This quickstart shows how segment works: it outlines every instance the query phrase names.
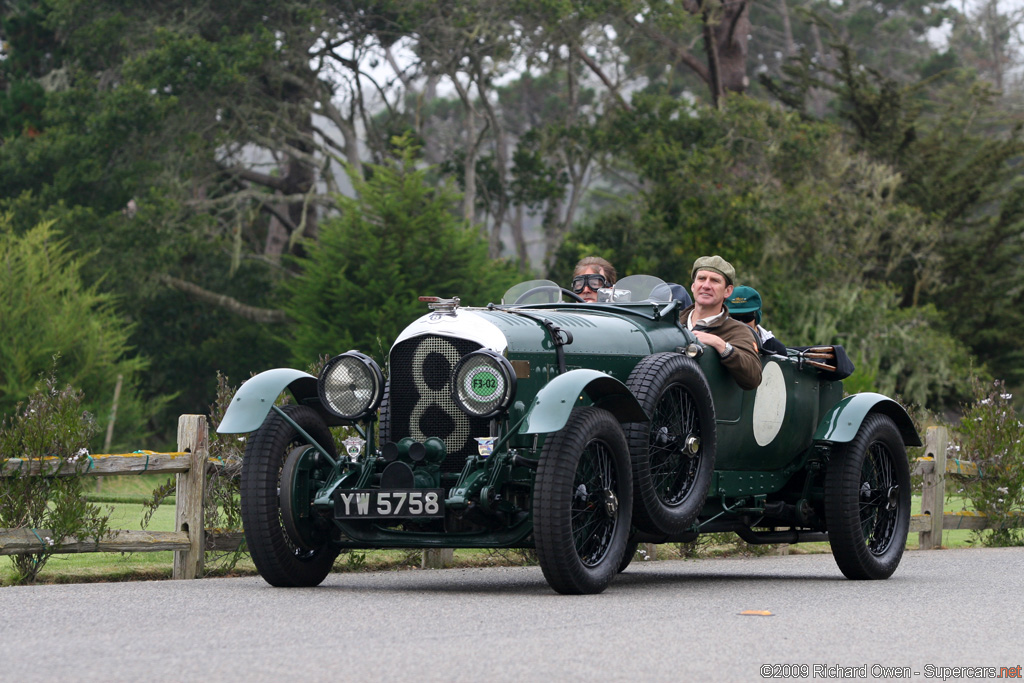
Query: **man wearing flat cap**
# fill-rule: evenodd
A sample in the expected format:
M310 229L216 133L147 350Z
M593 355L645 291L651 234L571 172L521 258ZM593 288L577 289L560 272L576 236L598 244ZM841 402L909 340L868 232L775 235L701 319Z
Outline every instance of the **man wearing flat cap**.
M722 363L743 390L755 389L761 382L761 363L757 349L753 330L745 324L731 318L724 302L733 293L736 269L719 255L699 257L694 263L691 273L693 283L691 288L694 304L680 312L680 322L693 332L699 342L716 350L719 354Z

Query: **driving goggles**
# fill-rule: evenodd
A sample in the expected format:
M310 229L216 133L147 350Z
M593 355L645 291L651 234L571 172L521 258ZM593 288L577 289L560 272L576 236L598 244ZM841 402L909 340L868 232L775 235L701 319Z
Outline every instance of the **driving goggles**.
M578 295L587 287L596 292L600 288L606 287L608 283L607 279L602 274L588 274L576 276L572 279L572 291Z

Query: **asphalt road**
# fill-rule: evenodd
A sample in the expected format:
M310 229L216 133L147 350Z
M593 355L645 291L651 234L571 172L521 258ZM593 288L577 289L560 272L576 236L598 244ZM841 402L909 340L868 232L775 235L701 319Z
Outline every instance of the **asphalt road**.
M984 669L946 671L944 667L1014 667L1023 664L1024 548L908 552L896 574L888 581L856 582L843 579L830 555L798 555L740 559L635 563L600 596L566 597L551 592L538 568L433 570L332 575L315 589L273 589L257 578L93 584L0 588L0 681L355 681L757 681L767 663L782 680L991 680ZM771 612L766 616L741 614L748 610Z

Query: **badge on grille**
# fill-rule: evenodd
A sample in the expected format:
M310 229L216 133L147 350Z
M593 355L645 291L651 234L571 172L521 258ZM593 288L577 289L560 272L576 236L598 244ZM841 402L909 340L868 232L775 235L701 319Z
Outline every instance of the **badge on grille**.
M478 443L478 452L480 456L485 458L490 456L493 452L494 446L497 440L497 437L476 437L475 439Z
M347 454L351 461L356 461L362 452L363 447L366 442L364 439L357 437L350 437L343 440L343 444Z

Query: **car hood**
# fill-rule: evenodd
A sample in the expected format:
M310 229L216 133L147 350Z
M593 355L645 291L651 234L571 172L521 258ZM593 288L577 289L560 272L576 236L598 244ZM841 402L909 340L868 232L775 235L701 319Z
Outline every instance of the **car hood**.
M632 316L596 309L588 311L581 306L576 309L521 308L509 310L460 308L450 312L435 312L423 316L405 328L396 340L395 345L413 337L429 334L472 340L484 347L506 355L513 354L552 353L554 348L548 327L553 326L562 331L562 339L568 342L564 348L567 355L584 354L643 356L658 350L654 340L665 335L652 332L653 321L645 317ZM678 338L668 341L669 349L680 342ZM659 327L671 330L671 326L662 322Z

